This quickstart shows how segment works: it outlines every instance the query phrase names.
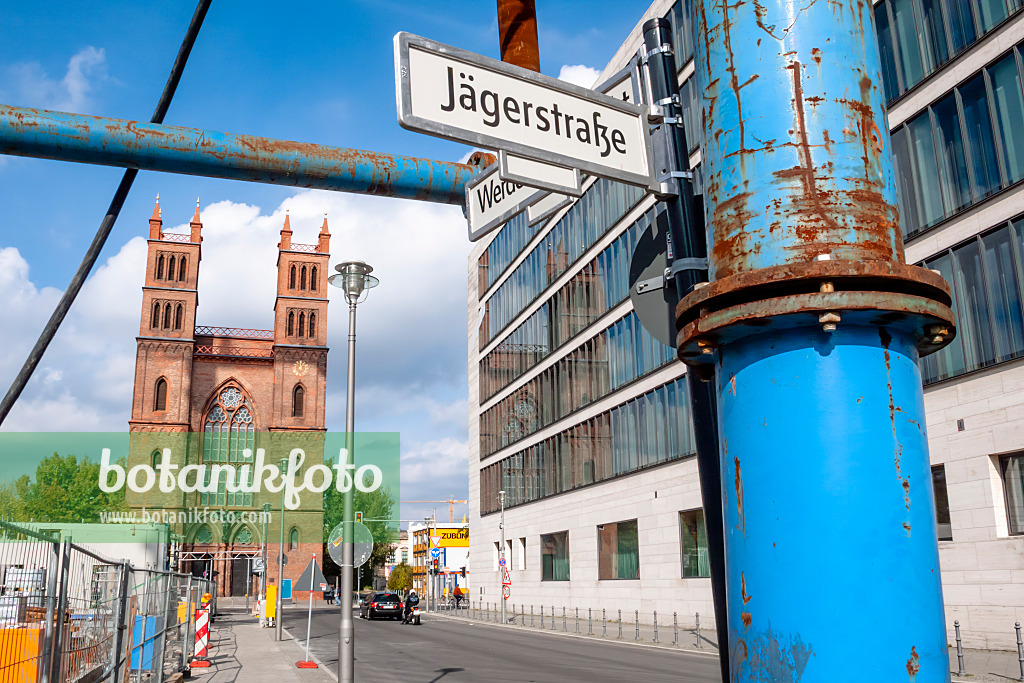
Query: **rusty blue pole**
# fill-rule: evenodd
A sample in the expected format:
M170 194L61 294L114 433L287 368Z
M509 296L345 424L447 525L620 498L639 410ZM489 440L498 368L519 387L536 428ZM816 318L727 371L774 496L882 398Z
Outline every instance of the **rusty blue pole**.
M476 170L467 165L245 135L69 113L0 105L0 153L4 154L258 182L290 186L350 192L461 205L465 202L464 186Z
M947 284L932 271L905 265L871 5L867 0L821 2L696 0L696 69L703 96L703 171L710 282L682 299L677 310L679 357L715 381L718 408L725 543L728 647L731 681L949 681L949 671L919 357L943 347L956 335ZM864 659L854 644L870 631L876 644L872 657Z

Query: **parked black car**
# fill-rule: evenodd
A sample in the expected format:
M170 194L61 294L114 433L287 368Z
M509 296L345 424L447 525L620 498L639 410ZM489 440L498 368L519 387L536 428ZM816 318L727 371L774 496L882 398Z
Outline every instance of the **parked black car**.
M389 618L399 620L402 618L403 605L402 600L397 594L385 592L373 593L369 598L363 600L360 609L360 617L370 619L377 617Z

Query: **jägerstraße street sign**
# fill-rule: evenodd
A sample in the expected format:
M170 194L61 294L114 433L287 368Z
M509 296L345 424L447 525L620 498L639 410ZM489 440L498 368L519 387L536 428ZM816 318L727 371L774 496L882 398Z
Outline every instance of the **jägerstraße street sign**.
M466 200L469 241L476 241L504 223L541 197L547 191L508 181L501 180L498 171L498 164L494 164L466 185Z
M398 121L404 128L490 149L497 149L651 189L657 189L653 171L652 146L646 108L525 69L403 32L395 36Z

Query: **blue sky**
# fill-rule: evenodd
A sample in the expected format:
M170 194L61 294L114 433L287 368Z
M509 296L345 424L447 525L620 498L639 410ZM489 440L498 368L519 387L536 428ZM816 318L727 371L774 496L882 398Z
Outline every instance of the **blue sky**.
M358 429L402 432L403 500L465 498L467 487L467 362L466 227L459 208L336 194L238 182L142 172L90 280L4 430L124 430L128 421L148 218L159 193L166 230L188 223L198 196L205 226L198 323L270 328L277 232L288 208L297 242L312 242L325 211L332 229L332 263L360 257L375 265L383 283L360 308L357 407ZM392 36L401 29L491 57L499 57L495 2L250 2L214 0L168 115L166 123L455 161L469 152L469 147L402 130L395 119ZM67 2L16 3L5 8L0 35L0 103L148 121L195 6L188 2ZM120 169L0 156L0 297L8 311L0 335L0 382L5 392L91 239L122 173ZM561 2L538 0L542 72L582 82L601 71L647 7L647 2L612 0ZM345 327L344 301L335 297L329 322L328 429L344 429ZM404 506L403 518L421 519L433 505Z

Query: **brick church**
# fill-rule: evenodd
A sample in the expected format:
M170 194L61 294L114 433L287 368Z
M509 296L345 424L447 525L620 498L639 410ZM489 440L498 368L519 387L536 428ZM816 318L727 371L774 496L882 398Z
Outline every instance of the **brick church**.
M260 330L196 325L202 228L198 202L187 233L165 233L158 200L149 223L149 237L130 426L130 467L143 462L155 467L163 448L170 447L175 465L230 463L237 469L253 460L243 453L265 447L267 464L286 456L278 443L305 439L306 467L323 461L327 359L327 284L330 237L326 217L315 244L293 244L289 218L284 219L277 260L277 288L272 329ZM216 577L219 596L255 595L259 578L250 571L266 537L270 584L277 582L276 560L280 546L282 494L266 491L247 493L227 490L223 481L210 492L128 493L128 504L134 509L178 513L171 527L182 572ZM285 579L296 580L315 553L322 568L323 501L306 493L298 510L284 510ZM218 512L214 522L189 511Z

